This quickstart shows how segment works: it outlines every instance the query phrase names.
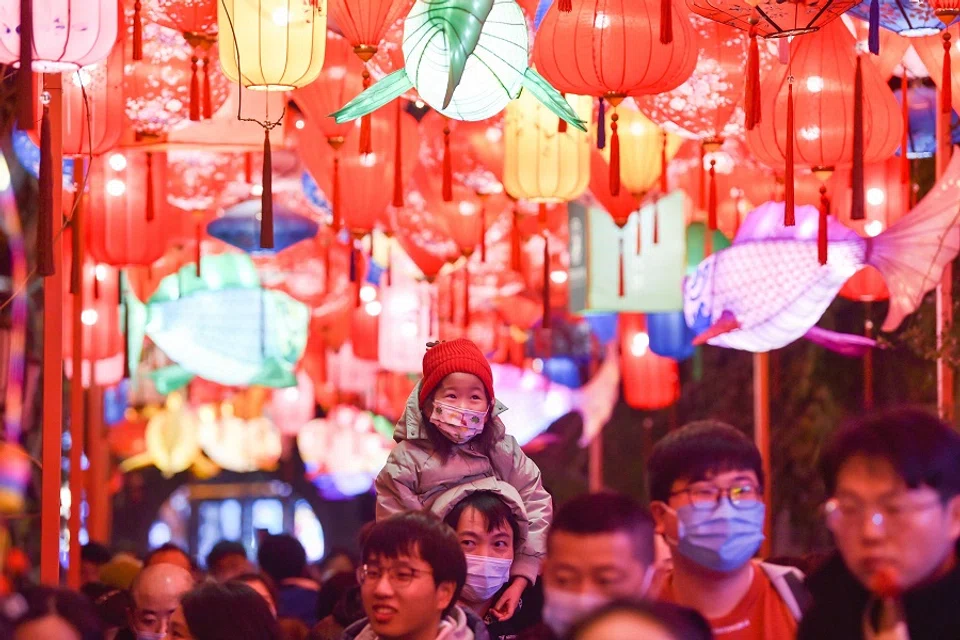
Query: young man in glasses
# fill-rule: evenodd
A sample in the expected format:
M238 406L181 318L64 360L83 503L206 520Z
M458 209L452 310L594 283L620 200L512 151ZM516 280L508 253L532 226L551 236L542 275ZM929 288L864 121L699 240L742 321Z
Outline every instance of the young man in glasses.
M455 531L429 513L402 513L381 521L371 528L364 542L362 565L358 571L363 605L367 617L346 629L343 640L490 640L484 623L474 614L455 605L466 578L466 560Z
M695 609L707 618L716 636L725 640L768 640L794 637L805 591L801 583L802 573L793 569L764 564L753 560L764 538L763 529L765 513L763 498L764 479L760 454L753 442L734 427L715 421L704 421L689 424L667 435L654 447L648 465L651 508L657 530L672 552L672 569L658 580L660 599Z
M946 424L923 411L901 410L874 415L840 430L826 448L820 464L830 500L825 505L826 520L840 552L807 580L815 602L801 625L798 638L822 640L894 639L926 640L960 638L960 574L956 548L960 532L960 436Z

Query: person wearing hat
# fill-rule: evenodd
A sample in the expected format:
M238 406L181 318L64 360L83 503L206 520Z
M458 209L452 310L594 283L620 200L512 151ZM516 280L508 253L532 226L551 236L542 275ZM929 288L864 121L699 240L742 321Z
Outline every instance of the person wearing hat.
M413 391L395 428L394 439L398 442L376 480L378 520L406 511L434 510L438 497L455 487L469 486L491 477L512 485L520 495L528 517L528 532L523 544L518 547L511 568L511 581L491 612L500 621L513 616L525 588L536 581L546 549L546 536L552 517L552 498L543 488L540 470L523 452L514 437L508 435L500 416L507 408L495 400L492 370L484 355L474 343L464 338L450 341L428 344L423 361L423 378Z

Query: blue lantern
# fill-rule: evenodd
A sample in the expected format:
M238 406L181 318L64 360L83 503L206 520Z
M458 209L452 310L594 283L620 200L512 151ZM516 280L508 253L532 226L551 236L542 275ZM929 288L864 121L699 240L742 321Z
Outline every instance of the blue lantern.
M618 334L618 314L614 313L592 313L584 316L584 317L592 332L602 346L605 346L617 338Z
M566 357L552 357L543 360L542 374L548 379L553 382L571 388L577 388L581 386L582 382L578 365L573 359Z
M909 87L908 101L909 115L909 125L907 157L911 159L928 158L935 156L936 152L936 128L939 115L939 108L936 89L925 85ZM952 110L951 121L951 139L954 144L960 142L960 117ZM893 91L897 100L902 104L902 89L897 89ZM901 152L899 147L895 155L899 156Z
M213 237L253 255L273 255L299 242L314 237L320 228L316 222L274 202L274 224L275 248L263 250L260 246L260 226L261 202L260 198L240 203L227 210L223 217L213 221L207 225L207 232Z
M19 163L33 178L39 178L40 148L32 140L27 132L14 128L12 132L12 145L14 153ZM73 160L66 159L62 161L63 181L64 187L73 190Z
M676 312L646 314L649 349L658 355L679 361L683 361L693 356L695 352L695 347L691 342L697 334L686 325L684 315L682 311Z
M919 37L933 35L938 33L945 28L944 24L936 15L928 3L922 0L918 1L904 0L864 0L849 10L848 14L865 21L870 22L870 10L872 2L877 2L879 11L878 22L879 26L905 37Z

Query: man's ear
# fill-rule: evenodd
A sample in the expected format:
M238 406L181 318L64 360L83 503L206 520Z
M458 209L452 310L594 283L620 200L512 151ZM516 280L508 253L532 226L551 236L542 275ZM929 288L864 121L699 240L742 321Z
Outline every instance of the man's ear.
M436 591L436 603L437 609L441 612L445 611L450 606L456 591L456 583L449 581L438 584Z
M652 501L650 504L650 510L655 522L655 532L661 535L664 535L667 529L667 523L671 511L667 505L661 501Z
M951 498L946 505L946 511L948 520L949 532L951 539L955 541L960 539L960 494Z

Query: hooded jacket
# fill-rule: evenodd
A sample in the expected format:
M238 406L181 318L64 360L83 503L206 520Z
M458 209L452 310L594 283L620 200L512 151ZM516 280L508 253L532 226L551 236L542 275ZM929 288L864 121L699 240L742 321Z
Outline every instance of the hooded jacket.
M444 617L435 640L489 640L489 635L483 621L470 610L455 606L452 611L450 616ZM348 627L343 633L342 640L379 640L366 618Z
M527 578L532 585L536 581L546 549L546 536L552 517L552 498L543 488L539 468L523 452L514 437L507 434L499 415L507 409L499 400L495 402L489 427L495 430L494 444L488 457L473 441L453 446L449 458L444 462L429 440L419 404L420 382L414 389L395 428L394 439L398 442L376 480L378 521L399 512L428 510L437 514L437 508L452 509L450 493L438 507L439 497L460 486L464 492L460 499L470 492L491 489L487 479L500 480L514 487L524 508L526 527L523 541L518 547L510 574Z

